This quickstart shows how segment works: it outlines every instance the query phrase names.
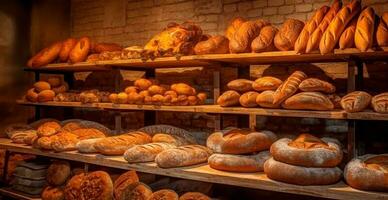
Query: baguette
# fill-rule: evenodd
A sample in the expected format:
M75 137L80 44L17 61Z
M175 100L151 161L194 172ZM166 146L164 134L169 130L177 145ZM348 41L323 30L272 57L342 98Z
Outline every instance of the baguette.
M124 157L127 162L128 160L128 163L132 163L149 162L154 161L156 156L161 152L165 150L170 149L176 147L175 145L167 143L150 143L148 144L140 145L136 145L130 148L124 153Z
M286 109L307 110L330 110L334 109L334 105L333 104L328 97L319 92L302 92L292 96L286 100L282 103L282 107Z
M298 89L299 85L303 80L307 78L307 76L304 72L300 71L295 71L287 78L288 79L281 84L277 89L274 94L274 98L273 103L274 105L279 104L280 104L289 97L293 95Z
M295 43L298 37L304 26L304 22L301 21L296 19L287 19L277 33L274 39L274 44L277 49L283 51L293 50L294 48Z
M381 18L377 29L376 34L377 45L380 47L387 47L388 45L388 12L384 12Z
M94 144L104 139L105 138L96 138L92 139L88 139L79 141L76 145L76 149L81 153L97 153L98 151L94 148Z
M342 6L342 2L339 0L335 0L331 6L330 10L328 11L316 30L311 34L308 40L306 48L306 53L309 53L319 48L319 43L321 40L322 36L333 19L336 15L339 10L340 10Z
M274 45L274 38L278 31L279 30L275 27L271 25L269 25L264 27L260 30L260 31L259 35L252 41L251 46L252 52L258 53L268 51L273 51L276 49Z
M353 17L357 16L361 9L361 3L357 0L351 0L353 1L339 11L324 33L320 42L319 47L321 54L326 54L332 52L336 45L339 39L339 38L349 22L353 19Z
M308 22L306 24L303 29L299 35L298 39L296 40L294 48L297 53L304 53L306 50L308 40L313 32L315 31L330 8L327 6L323 6L319 9L318 9Z
M259 153L251 155L240 155L218 154L213 154L209 157L208 161L209 165L211 168L223 171L238 172L258 172L263 171L263 166L265 161L270 158L270 156L269 151L263 151Z
M358 19L354 39L355 44L356 48L363 52L364 52L372 47L373 43L374 34L375 28L375 13L373 8L369 7L366 7L361 13Z
M204 146L198 145L186 145L188 146L184 146L168 149L163 151L156 156L155 161L159 167L165 168L169 168L187 166L198 164L206 162L208 158L212 153L212 151L208 148Z
M351 48L355 47L354 38L356 30L357 22L358 17L354 17L348 26L341 35L340 39L339 40L339 48L342 50L347 48Z
M66 62L68 60L70 52L73 49L77 42L77 39L73 38L68 38L63 42L62 47L59 53L59 61L62 62Z
M306 79L300 83L299 88L301 91L308 92L319 92L330 93L334 93L336 89L335 86L328 82L324 81L314 78L310 78Z

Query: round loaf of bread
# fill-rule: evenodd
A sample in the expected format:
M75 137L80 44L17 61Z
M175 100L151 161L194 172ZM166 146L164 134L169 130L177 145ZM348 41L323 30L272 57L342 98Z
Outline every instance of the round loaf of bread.
M152 194L148 199L149 200L179 200L179 196L178 195L175 191L167 189L164 189L157 191Z
M138 92L138 88L134 86L129 86L125 88L124 92L128 94L130 94L132 92L136 92L137 93Z
M234 154L243 154L257 152L269 149L272 144L277 140L277 136L273 132L269 131L262 131L258 132L247 130L236 129L232 129L223 133L224 132L216 132L210 135L207 140L207 147L211 148L215 153Z
M53 101L53 100L55 96L55 92L52 90L44 90L39 93L38 94L38 102L44 102Z
M302 134L294 140L286 138L281 139L272 144L270 151L275 160L285 163L301 166L308 167L335 167L342 161L343 155L340 145L338 145L339 142L334 139L326 138L320 139L316 137L309 134Z
M340 104L341 102L341 107L347 112L359 112L367 108L369 105L371 101L372 96L366 92L362 91L355 91L353 92L352 92L343 97L342 98Z
M59 187L57 187L47 186L43 191L41 195L42 200L63 200L65 199L65 195L63 190Z
M109 174L103 171L95 171L86 175L83 179L80 186L81 195L81 199L97 199L112 200L113 198L113 184Z
M194 88L187 84L183 83L178 83L176 84L172 84L171 86L171 90L175 91L178 95L185 95L189 96L196 95L196 90Z
M301 185L326 185L333 184L337 182L341 179L342 175L342 171L338 167L328 168L311 168L292 165L280 162L270 157L264 164L264 171L268 178L278 181L292 184Z
M202 193L198 192L188 192L179 197L179 200L212 200L208 196Z
M123 194L127 187L131 185L132 184L139 182L139 179L135 171L131 170L122 174L115 180L113 185L114 191L113 190L114 198L117 200L126 199L122 197L125 195Z
M47 170L47 175L46 177L47 181L50 185L59 186L65 183L66 181L69 177L71 173L71 170L69 162L65 161L54 161L49 167Z
M388 191L388 183L387 179L388 175L388 154L383 154L379 155L365 155L354 159L349 162L345 168L344 172L344 176L346 181L351 187L362 190L383 191Z
M48 82L44 81L39 81L35 83L34 84L33 86L34 88L37 93L44 91L42 90L50 90L51 88L50 84Z
M121 197L119 198L115 198L115 200L147 200L151 197L152 193L152 191L150 187L145 184L140 182L137 182L127 186L124 190Z
M375 112L382 113L388 113L388 92L386 92L374 96L371 101L371 104Z
M52 143L51 137L53 137L51 136L49 137L39 137L35 142L34 144L33 142L33 146L41 149L52 150L51 142Z
M57 122L53 121L49 121L40 125L37 129L37 133L39 137L50 136L55 134L61 129L61 125Z
M217 100L217 104L223 107L234 106L239 104L240 94L237 92L233 90L230 90L225 92L220 96L219 96Z
M252 88L257 91L274 90L276 90L282 83L283 82L279 79L274 77L269 76L265 76L263 77L257 78L254 82L253 81Z
M257 106L256 99L259 94L259 93L252 91L248 92L247 92L241 95L241 97L239 99L240 104L244 107L250 108L255 107Z
M140 89L141 90L146 90L153 84L151 80L146 79L142 78L135 80L134 85L136 87Z
M65 199L68 200L79 200L81 196L81 185L85 177L85 175L84 173L80 173L75 175L67 182L67 183L64 190L65 194Z
M263 151L259 153L251 155L243 155L221 154L213 154L209 157L208 162L208 163L211 168L223 171L238 172L256 172L263 171L264 162L268 159L270 158L270 156L269 151Z
M244 93L245 92L252 91L253 89L252 87L253 81L245 79L235 79L237 80L233 80L228 83L227 86L230 90L233 90Z

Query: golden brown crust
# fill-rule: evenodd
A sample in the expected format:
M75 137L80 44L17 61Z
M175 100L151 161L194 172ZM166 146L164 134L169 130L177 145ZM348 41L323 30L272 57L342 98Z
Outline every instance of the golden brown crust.
M257 91L274 90L276 90L282 83L283 82L279 79L274 77L269 76L266 76L258 78L252 83L252 88Z
M264 163L270 156L270 155L269 151L262 151L258 153L251 155L242 155L220 154L213 154L209 157L208 162L208 163L211 168L223 171L238 172L256 172L263 171L263 167Z
M78 136L69 132L62 131L55 135L50 137L51 141L51 147L57 152L69 151L76 150L76 145L79 141Z
M304 22L294 19L287 19L277 33L274 39L274 44L277 49L283 51L293 50L294 48L295 43L298 37L304 26Z
M38 93L44 90L50 90L51 88L50 84L48 82L44 81L37 81L39 82L35 82L33 86L36 92Z
M263 20L257 20L253 21L249 21L245 22L238 28L229 42L229 49L231 53L246 53L251 52L251 44L253 40L254 39L259 35L260 31L261 28L269 24L269 23Z
M58 76L50 76L49 78L48 76L47 82L47 84L48 82L51 87L58 87L62 85L62 79Z
M358 19L354 38L356 48L363 52L364 52L372 47L375 34L375 13L373 8L371 7L366 7L361 13Z
M157 94L162 95L166 92L166 89L164 87L157 85L152 85L146 90L148 90L150 95L152 96Z
M81 199L87 199L106 200L112 200L113 198L113 186L112 181L108 173L107 173L103 171L95 171L86 175L83 179L80 186L81 196L80 194Z
M365 109L370 105L371 99L372 98L371 95L365 92L361 91L355 91L348 94L341 99L341 107L347 112L359 112Z
M135 86L129 86L125 88L124 92L128 94L133 93L131 92L136 92L137 93L138 92L138 88Z
M153 82L150 80L142 78L135 80L134 85L136 87L140 89L141 90L147 90L152 84L153 86Z
M38 93L38 102L44 102L53 101L53 100L55 96L55 92L52 90L44 90Z
M57 42L42 50L35 56L33 60L31 60L31 67L34 68L40 67L48 64L52 62L57 58L62 47L62 42Z
M125 198L123 198L123 193L126 188L130 185L134 183L139 182L139 178L136 173L136 171L131 170L122 174L115 180L113 185L114 189L113 193L116 200L120 200Z
M239 17L233 19L228 27L225 32L225 35L229 41L232 39L235 33L245 21L243 18Z
M282 107L287 109L306 110L330 110L334 109L334 105L333 104L328 97L319 92L302 92L292 96L287 99L282 103Z
M219 97L217 100L217 104L223 107L234 106L239 104L240 94L237 92L233 90L230 90L225 92L221 95Z
M43 191L41 195L42 200L63 200L65 199L65 195L63 190L59 187L57 187L47 186Z
M139 182L135 182L137 183L134 183L125 188L125 189L121 198L116 198L116 200L129 200L127 199L136 200L147 200L151 197L152 193L152 191L150 187L149 188L146 184Z
M186 193L181 196L180 196L179 200L212 200L208 196L202 193L198 192L188 192Z
M91 48L93 53L112 52L115 51L121 51L122 49L123 48L119 45L115 43L94 43L96 44L92 44L92 48Z
M85 61L90 51L91 46L91 42L89 37L81 37L78 41L74 47L70 52L69 57L69 61L72 63L82 62Z
M256 102L260 107L269 108L280 108L280 104L273 104L273 100L274 92L275 91L269 90L263 92L258 95L257 94Z
M379 47L384 47L388 46L388 12L384 12L382 16L381 17L376 33L376 37L377 43Z
M230 81L227 85L227 87L231 90L233 90L244 93L245 92L252 91L253 89L252 87L253 81L246 79L237 79Z
M175 191L167 189L164 189L157 191L152 194L148 199L149 200L178 200L179 196L178 195Z
M79 173L81 174L74 175L67 183L64 190L65 194L65 199L68 200L79 200L81 196L81 184L85 177L85 174L83 173Z
M305 79L307 78L307 75L301 71L294 71L287 79L287 80L282 83L275 92L274 95L274 99L273 104L280 104L284 101L289 97L291 96L296 92L297 92L299 84Z
M69 162L65 161L54 161L49 167L47 170L47 175L46 177L47 181L50 185L59 186L65 183L66 181L69 177L71 173L71 170Z
M97 129L93 128L78 128L80 129L72 130L71 133L76 135L77 136L79 140L89 139L98 138L104 138L106 135L104 133Z
M53 121L49 121L40 125L37 129L37 133L39 137L45 137L50 136L55 134L61 129L61 125L57 122Z
M274 38L278 31L279 30L275 27L271 25L270 25L263 27L260 31L259 35L252 41L251 46L252 52L258 53L262 52L271 51L277 50L276 49L274 45Z
M241 95L241 97L239 99L240 104L244 107L255 107L257 106L256 99L259 93L252 91L248 92L247 92Z
M328 82L320 80L321 79L311 78L307 78L300 83L299 88L301 91L308 92L319 92L330 93L334 93L336 89L335 86Z
M208 158L212 153L212 151L208 148L204 146L198 145L186 145L181 147L171 148L163 151L156 156L155 161L159 167L166 168L170 168L188 166L202 163L206 162Z
M371 104L375 112L382 113L388 113L388 92L386 92L374 96L371 101Z
M194 88L187 84L183 83L178 83L176 84L172 84L171 86L171 90L175 91L178 95L185 95L189 96L196 95L196 90Z
M339 48L343 50L344 49L348 48L352 48L355 47L354 38L356 30L357 22L358 17L354 17L347 27L341 35L341 36L339 40Z
M26 99L29 101L33 102L37 102L38 100L38 93L34 91L36 90L33 88L32 88L28 90L26 94Z
M62 47L59 53L59 61L62 62L66 62L68 60L70 52L73 49L77 42L77 39L73 38L69 38L65 40L64 40L62 44Z
M216 35L211 37L207 40L197 43L194 49L195 54L199 55L208 54L224 54L229 53L229 40L224 36L220 35Z

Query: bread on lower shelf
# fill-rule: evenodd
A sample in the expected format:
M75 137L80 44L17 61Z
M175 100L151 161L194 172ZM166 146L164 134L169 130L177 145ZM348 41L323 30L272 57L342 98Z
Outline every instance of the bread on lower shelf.
M264 163L270 156L270 155L269 151L263 151L256 154L248 155L244 155L222 154L213 154L209 157L208 162L208 163L211 168L223 171L238 172L258 172L263 171L263 167Z

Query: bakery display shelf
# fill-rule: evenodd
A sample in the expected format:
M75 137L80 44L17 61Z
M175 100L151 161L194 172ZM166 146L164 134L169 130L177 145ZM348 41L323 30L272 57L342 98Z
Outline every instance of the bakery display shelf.
M11 142L11 140L2 138L0 141L0 147L14 152L26 153L56 158L76 161L109 167L130 170L135 170L141 172L194 180L245 187L250 188L289 193L313 196L336 199L388 199L388 193L370 192L362 191L354 189L348 186L343 181L333 185L323 186L300 186L282 183L268 179L264 173L234 173L219 171L211 168L206 164L177 168L164 169L157 167L155 163L128 164L122 156L105 156L93 154L80 154L74 151L57 153L50 151L44 151L21 144L15 144Z
M20 192L15 191L10 188L4 187L5 188L0 188L0 195L3 196L9 197L20 200L41 200L41 198L28 195L29 194L24 194ZM4 199L6 199L5 197Z
M97 71L108 71L112 70L112 67L108 65L98 65L94 63L84 62L79 62L81 63L76 63L72 64L68 63L61 63L49 64L49 65L37 68L25 68L25 71L47 72L78 72Z

